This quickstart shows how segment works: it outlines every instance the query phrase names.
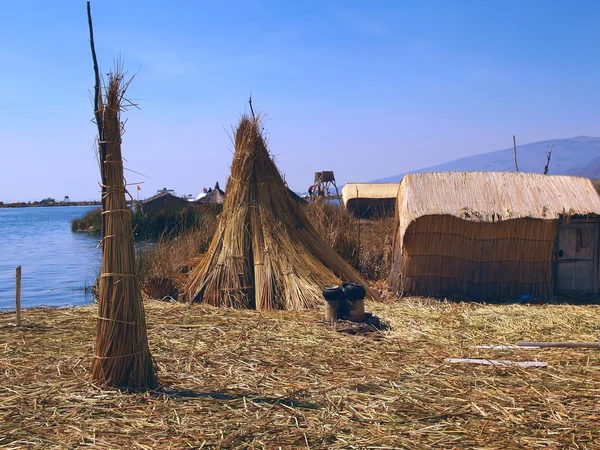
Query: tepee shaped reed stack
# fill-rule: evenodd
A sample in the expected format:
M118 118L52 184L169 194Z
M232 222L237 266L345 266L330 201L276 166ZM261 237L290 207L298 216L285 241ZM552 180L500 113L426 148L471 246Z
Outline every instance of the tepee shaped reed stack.
M336 252L323 242L300 207L294 200L288 190L266 147L261 131L260 119L243 116L235 134L235 154L233 160L220 222L206 257L190 276L186 290L187 300L194 302L205 302L209 305L242 308L295 310L314 307L323 304L321 289L327 285L338 284L346 280L368 285Z
M92 377L96 383L106 386L124 388L154 388L158 384L147 339L145 313L138 279L135 272L134 236L132 230L131 210L126 201L127 192L124 178L121 148L122 125L120 115L127 85L124 80L121 69L118 65L114 73L109 74L108 86L104 100L98 88L96 116L99 132L99 159L103 189L103 235L102 270L99 281L98 316L95 357L92 367Z

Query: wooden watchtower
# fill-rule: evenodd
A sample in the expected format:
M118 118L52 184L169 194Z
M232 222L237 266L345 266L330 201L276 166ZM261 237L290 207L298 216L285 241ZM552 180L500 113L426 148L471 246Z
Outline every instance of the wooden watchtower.
M339 191L335 180L334 171L322 171L320 172L315 172L313 189L312 193L311 198L315 198L322 197L330 199L333 198L339 199ZM335 188L335 197L332 193L333 188Z

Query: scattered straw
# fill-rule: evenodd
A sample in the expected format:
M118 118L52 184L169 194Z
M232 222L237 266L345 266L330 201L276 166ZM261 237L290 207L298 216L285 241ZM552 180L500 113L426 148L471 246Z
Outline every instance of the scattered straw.
M8 327L15 314L0 314L0 447L53 449L86 446L94 448L280 448L359 449L374 448L445 449L600 448L600 351L585 349L473 349L474 345L510 345L522 341L597 341L600 335L600 306L544 306L455 304L413 298L390 304L368 302L365 308L391 327L387 332L350 335L336 332L321 322L322 311L250 311L151 301L147 305L150 344L163 386L160 390L129 394L92 385L89 371L95 316L95 306L56 310L25 310L23 328ZM517 361L548 361L548 368L495 367L444 363L444 358L481 358Z

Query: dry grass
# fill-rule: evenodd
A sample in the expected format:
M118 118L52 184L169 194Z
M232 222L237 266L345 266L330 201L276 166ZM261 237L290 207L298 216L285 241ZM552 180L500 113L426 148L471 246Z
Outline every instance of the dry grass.
M386 280L389 274L391 261L392 241L394 229L394 218L377 218L360 220L346 210L335 205L310 203L303 207L306 214L323 240L367 279L374 282Z
M392 248L393 218L366 219L360 221L360 240L358 230L359 221L353 215L338 207L331 205L320 206L312 202L301 207L323 241L330 246L365 278L383 287L389 274ZM181 289L191 268L199 262L201 255L207 251L217 227L217 219L214 213L201 215L197 226L180 234L169 234L162 237L155 245L141 246L137 256L139 276L147 293L153 298L169 295L175 290ZM358 253L359 240L361 249Z
M292 312L237 310L152 301L146 304L151 349L158 366L162 389L133 395L92 385L90 373L96 310L94 306L56 310L27 310L24 314L24 328L8 326L15 316L0 313L0 447L13 448L207 448L289 448L534 449L592 449L600 447L600 351L567 349L493 351L473 349L473 345L511 343L523 340L599 340L600 308L596 306L544 306L455 304L412 298L389 304L367 302L367 308L392 326L388 332L354 336L337 333L320 322L322 311ZM549 368L485 367L444 363L444 357L478 357L549 361Z
M206 252L213 237L217 222L216 214L202 216L198 227L174 236L163 236L154 245L141 245L137 253L137 272L144 288L149 288L159 280L171 279L176 287L185 281L187 273L197 264L201 254ZM170 295L167 291L164 295ZM150 297L156 298L156 295Z

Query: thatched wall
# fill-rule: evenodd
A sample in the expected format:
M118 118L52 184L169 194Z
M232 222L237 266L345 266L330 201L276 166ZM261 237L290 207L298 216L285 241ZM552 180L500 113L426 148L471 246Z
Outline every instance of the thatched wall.
M491 300L511 299L527 293L540 298L550 297L553 292L553 260L558 220L563 217L599 215L600 211L600 197L589 179L565 176L554 176L517 172L440 172L407 174L399 187L396 205L396 220L391 272L388 285L397 293L437 296L456 294Z
M390 277L390 288L395 292L426 296L442 297L457 294L475 299L498 300L516 299L523 294L530 294L538 298L551 298L553 291L553 255L558 221L547 221L532 219L516 219L493 223L471 222L446 215L422 217L412 222L405 232L403 241L394 247L394 261Z
M375 216L382 217L394 217L396 200L400 183L347 183L342 190L342 203L346 209L352 212L356 217L371 217Z
M351 199L345 204L345 208L355 216L361 218L386 217L394 217L396 200L395 198L376 199L370 198L354 198L356 199Z

